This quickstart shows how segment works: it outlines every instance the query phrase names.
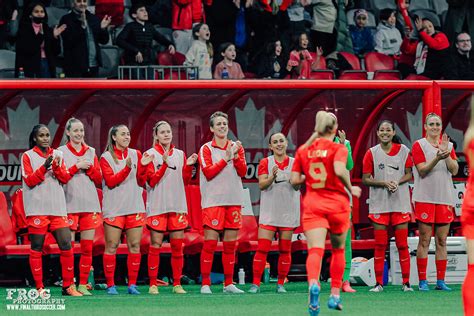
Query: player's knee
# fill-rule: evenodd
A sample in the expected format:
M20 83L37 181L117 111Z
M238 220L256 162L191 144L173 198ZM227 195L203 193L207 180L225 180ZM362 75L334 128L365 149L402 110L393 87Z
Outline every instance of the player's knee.
M439 248L446 248L447 244L446 239L446 237L442 237L436 236L435 240L436 244L436 247Z
M139 241L137 242L129 242L128 246L130 253L139 253L140 251L140 243Z
M106 251L109 253L115 253L117 250L119 246L119 242L113 241L108 241L106 244Z

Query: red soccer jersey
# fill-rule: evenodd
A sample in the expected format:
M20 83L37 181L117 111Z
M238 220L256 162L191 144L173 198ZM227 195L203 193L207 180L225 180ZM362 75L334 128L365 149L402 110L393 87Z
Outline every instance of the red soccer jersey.
M466 184L466 190L464 195L463 206L463 211L468 210L471 212L474 212L474 139L472 139L467 147L464 151L469 168L470 171L468 180Z
M368 149L363 159L363 174L369 174L373 175L374 173L374 165L372 151ZM389 156L395 156L399 153L401 146L401 144L393 143L391 149L389 153L386 154ZM405 163L405 168L409 168L413 167L413 162L410 154L409 154Z
M335 143L329 140L320 137L309 146L304 145L299 148L296 154L292 171L305 174L306 178L306 194L303 201L303 208L306 213L315 210L325 213L332 213L345 212L350 210L348 193L346 192L343 184L336 175L334 169L334 163L338 161L346 164L348 155L348 151L344 145Z

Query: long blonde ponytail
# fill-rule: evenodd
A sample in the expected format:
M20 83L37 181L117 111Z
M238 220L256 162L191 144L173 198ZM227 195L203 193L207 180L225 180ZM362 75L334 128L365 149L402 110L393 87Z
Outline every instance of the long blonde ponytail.
M315 122L316 120L315 126L315 130L318 134L320 136L326 135L326 134L331 132L336 124L337 124L337 120L336 116L332 113L324 111L323 112L322 110L317 112Z

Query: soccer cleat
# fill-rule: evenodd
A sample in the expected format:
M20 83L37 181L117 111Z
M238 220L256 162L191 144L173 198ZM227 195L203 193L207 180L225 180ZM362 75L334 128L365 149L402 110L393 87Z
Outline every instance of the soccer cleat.
M316 284L312 284L309 290L309 304L308 311L310 316L315 316L319 315L320 309L319 299L320 289L318 285Z
M149 288L149 289L148 293L152 295L158 295L159 293L158 287L155 285L151 285Z
M83 294L77 291L76 286L73 284L66 288L63 288L62 291L62 295L67 296L83 296Z
M253 283L250 287L250 290L249 288L248 293L252 294L256 294L260 292L260 287L254 284Z
M430 290L428 284L429 283L425 280L421 280L419 283L419 291L428 291Z
M139 295L141 294L138 290L137 286L135 285L130 285L128 288L128 294L135 295Z
M287 293L287 292L283 285L278 284L276 288L276 293Z
M232 294L241 294L245 292L243 291L238 288L233 284L231 284L227 286L224 286L223 291L223 293Z
M329 299L327 304L329 309L333 309L342 311L343 307L342 304L342 300L340 296L339 297L333 296L335 295L330 295Z
M402 285L402 291L405 292L413 292L413 288L411 287L409 282L408 282Z
M452 289L447 286L444 280L437 280L437 284L435 288L435 290L447 291L451 291Z
M344 281L342 285L342 291L348 293L355 293L356 291L356 290L352 288L349 281Z
M176 285L175 287L174 285L172 292L176 294L187 294L187 293L183 288L181 285Z
M87 286L88 285L79 285L77 289L77 290L85 296L92 296L92 294L89 290Z
M203 294L212 294L212 293L211 289L209 285L203 285L201 288L200 293Z
M106 293L109 295L117 295L119 294L115 285L111 286L106 289Z
M383 286L381 284L377 283L373 288L368 291L373 292L382 292L383 290Z

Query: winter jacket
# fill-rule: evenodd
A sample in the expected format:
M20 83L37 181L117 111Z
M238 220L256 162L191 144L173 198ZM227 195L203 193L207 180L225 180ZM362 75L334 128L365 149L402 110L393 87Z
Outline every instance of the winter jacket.
M375 51L383 54L390 55L396 55L400 53L400 47L402 43L402 38L400 33L395 26L391 26L381 21L377 27L377 31L374 37L375 43Z

